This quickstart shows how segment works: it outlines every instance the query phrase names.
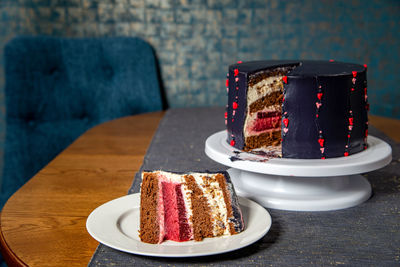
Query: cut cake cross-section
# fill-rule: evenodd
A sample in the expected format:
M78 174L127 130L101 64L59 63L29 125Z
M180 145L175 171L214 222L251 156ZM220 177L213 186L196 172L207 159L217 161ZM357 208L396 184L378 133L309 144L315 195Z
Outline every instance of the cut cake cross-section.
M160 243L166 240L178 241L179 242L193 240L200 241L204 238L236 234L244 230L244 223L236 194L233 185L227 172L211 173L210 172L198 173L194 172L183 174L161 171L146 171L142 173L140 216L140 227L139 234L141 241L154 244Z

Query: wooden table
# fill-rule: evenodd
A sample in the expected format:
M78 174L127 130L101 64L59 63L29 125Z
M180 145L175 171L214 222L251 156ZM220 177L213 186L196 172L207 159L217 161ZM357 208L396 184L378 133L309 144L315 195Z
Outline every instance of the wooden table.
M16 265L41 266L86 266L90 260L98 244L87 232L85 225L87 217L93 209L106 202L126 194L132 182L134 175L139 169L148 146L160 120L165 112L157 112L123 118L108 122L95 127L85 133L52 161L11 197L2 210L1 219L1 247L3 255L10 266ZM370 123L383 131L393 139L400 142L400 121L370 115Z

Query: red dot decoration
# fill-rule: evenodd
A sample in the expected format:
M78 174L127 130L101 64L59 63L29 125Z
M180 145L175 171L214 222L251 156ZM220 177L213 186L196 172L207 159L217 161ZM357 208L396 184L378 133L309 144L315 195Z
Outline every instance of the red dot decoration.
M235 141L233 140L231 140L230 143L231 146L234 146L235 145Z
M345 158L346 157L350 154L346 151L345 153L344 153Z
M324 145L324 139L323 138L319 138L318 141L321 147L325 146Z
M282 78L283 82L287 84L287 76L285 76Z
M239 70L238 69L234 69L234 76L237 76L239 74Z
M244 63L241 61L237 61L238 64Z
M234 108L232 109L237 109L238 107L238 103L237 102L233 102L232 107Z
M354 78L357 76L357 71L352 71L352 74Z
M225 112L224 116L225 118L226 120L228 116L228 112Z
M351 116L349 119L349 124L352 125L353 125L353 118Z
M365 67L363 68L367 68L367 64L362 65Z
M321 84L318 84L317 89L317 93L316 95L318 100L316 102L316 124L319 135L319 137L317 140L320 146L321 158L321 159L325 159L325 152L324 143L325 141L323 136L321 127L319 123L319 116L320 108L322 105L322 99L324 94L323 92L323 88ZM331 62L334 60L330 60Z
M286 128L288 126L289 120L288 118L284 118L283 121L283 122Z
M229 87L229 79L226 79L226 87Z

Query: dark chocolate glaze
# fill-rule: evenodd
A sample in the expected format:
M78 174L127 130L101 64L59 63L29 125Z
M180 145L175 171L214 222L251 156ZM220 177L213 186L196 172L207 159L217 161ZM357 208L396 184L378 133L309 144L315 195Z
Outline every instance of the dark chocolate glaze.
M287 158L298 158L307 159L340 157L353 154L362 151L366 146L366 131L368 127L367 104L365 90L367 86L366 67L358 64L347 63L332 61L287 60L283 61L258 61L236 64L229 66L229 86L227 112L228 143L239 149L243 149L244 145L243 127L246 115L247 82L249 75L264 70L273 69L278 67L297 66L287 74L287 83L284 83L284 101L282 111L287 113L282 116L289 120L287 133L282 132L282 157ZM349 117L353 117L353 123L350 131ZM321 100L317 98L318 91L323 93ZM318 141L321 137L324 141L322 147ZM237 108L233 110L233 104L236 100ZM322 104L319 108L315 107L318 101Z
M239 203L233 184L229 175L228 172L225 171L221 173L223 173L225 177L228 189L230 196L232 208L232 217L229 218L229 220L232 224L237 234L238 233L244 230L244 223L242 213L240 208Z

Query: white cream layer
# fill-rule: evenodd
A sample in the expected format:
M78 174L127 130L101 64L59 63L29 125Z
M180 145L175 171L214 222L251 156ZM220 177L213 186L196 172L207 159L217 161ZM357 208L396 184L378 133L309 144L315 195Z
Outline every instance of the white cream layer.
M282 81L283 75L278 75L274 76L268 77L251 86L248 87L247 96L247 107L249 107L252 103L261 98L274 92L283 90L283 85ZM273 85L274 83L278 83L278 85Z

